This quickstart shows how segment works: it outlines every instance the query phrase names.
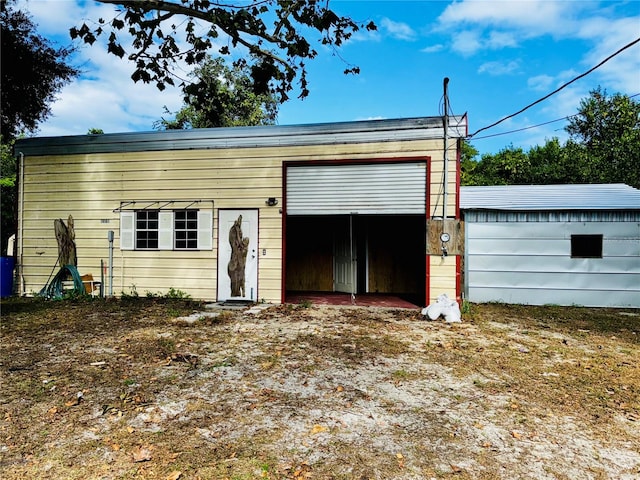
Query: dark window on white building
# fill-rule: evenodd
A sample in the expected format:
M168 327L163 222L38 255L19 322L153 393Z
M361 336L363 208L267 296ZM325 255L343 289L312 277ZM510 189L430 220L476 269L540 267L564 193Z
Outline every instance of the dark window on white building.
M603 254L603 234L576 234L571 236L571 258L602 258Z

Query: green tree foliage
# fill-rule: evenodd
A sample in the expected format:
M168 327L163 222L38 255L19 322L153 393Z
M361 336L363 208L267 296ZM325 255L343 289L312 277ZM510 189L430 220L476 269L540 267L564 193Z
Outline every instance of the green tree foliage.
M480 161L462 163L462 185L469 185L604 183L625 183L640 189L640 103L620 94L609 96L601 88L591 91L589 97L581 101L577 114L570 117L566 130L571 137L563 144L555 137L541 146L534 146L527 152L512 146L507 147L496 154L483 154Z
M583 170L592 183L625 183L640 188L640 102L621 94L607 95L606 90L598 89L591 91L589 97L582 100L577 114L570 118L566 131L571 135L571 141L582 146L580 160L583 165Z
M461 140L460 147L461 179L461 183L464 185L473 185L473 177L475 168L477 165L476 157L479 155L479 151L466 140Z
M376 30L374 23L361 24L348 17L341 17L329 8L329 0L277 0L222 2L206 0L141 1L137 0L97 0L102 3L117 5L120 14L110 20L99 19L96 26L85 23L70 30L72 38L79 38L92 45L100 35L108 35L107 51L121 58L126 56L136 65L131 79L155 84L161 90L174 83L174 68L180 61L192 66L198 64L211 54L229 56L233 53L248 64L256 93L263 94L270 90L275 91L281 101L286 101L296 79L303 97L308 95L305 62L317 56L317 51L311 43L315 39L322 46L337 49L359 29ZM132 40L128 53L121 38L130 36ZM344 73L358 73L358 67L349 66Z
M2 236L1 241L1 245L2 255L4 255L7 244L7 240L12 234L16 233L15 222L15 209L17 196L16 187L16 162L12 152L14 141L10 140L9 142L0 141L0 153L1 157L0 170L0 199L1 223L0 227Z
M480 161L473 164L462 165L462 173L461 177L463 185L501 185L527 183L524 179L528 176L529 168L529 162L527 154L521 149L510 145L496 154L483 154Z
M78 71L65 63L72 51L64 48L56 49L45 39L36 33L36 28L27 13L11 8L14 1L3 2L0 13L1 35L1 64L0 68L1 82L1 135L7 141L14 138L20 133L35 131L38 124L50 116L50 105L61 88L78 75Z
M192 74L193 81L183 87L184 97L184 106L176 113L173 119L162 119L154 124L157 129L179 129L269 125L275 123L278 110L278 102L274 94L270 93L259 94L255 93L250 72L246 65L236 64L231 68L226 66L223 58L209 59L196 68ZM164 108L167 113L173 114Z
M61 88L78 75L78 71L66 63L72 51L64 48L56 49L45 39L36 33L36 27L27 13L13 8L14 1L2 1L0 8L1 43L0 70L0 85L1 121L0 144L2 160L0 185L1 189L1 242L3 254L6 248L8 237L16 232L16 162L13 153L13 144L16 137L25 132L34 132L40 122L44 121L50 114L50 105Z

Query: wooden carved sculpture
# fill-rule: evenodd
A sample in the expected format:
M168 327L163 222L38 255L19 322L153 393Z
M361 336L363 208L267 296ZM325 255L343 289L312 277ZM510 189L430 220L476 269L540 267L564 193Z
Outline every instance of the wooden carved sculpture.
M54 222L54 226L56 238L58 244L59 260L59 264L61 268L67 265L77 266L77 257L75 239L74 221L72 216L69 215L66 226L62 219L56 219Z
M229 241L231 248L231 257L228 266L228 273L231 284L231 297L245 297L245 270L246 260L250 239L241 235L243 235L241 226L242 222L242 214L238 218L234 223L229 232Z

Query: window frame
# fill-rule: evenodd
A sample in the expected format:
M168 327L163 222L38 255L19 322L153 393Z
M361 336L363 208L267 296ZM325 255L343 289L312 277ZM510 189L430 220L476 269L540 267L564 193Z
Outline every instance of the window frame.
M160 211L143 209L135 212L134 221L134 242L135 250L159 250L159 235ZM146 246L140 246L141 242L146 242ZM155 218L150 218L150 214L155 214ZM140 228L141 223L144 223L144 228ZM155 228L151 227L155 224ZM146 218L139 218L143 216ZM149 244L152 242L151 247Z
M194 209L173 210L173 250L198 250L198 210ZM184 246L178 246L178 242L184 242ZM184 227L178 227L179 223L184 223ZM179 238L183 232L185 237L186 238ZM185 218L178 218L184 213ZM195 225L190 226L191 221L195 223ZM189 218L190 216L194 218ZM194 246L189 246L190 244Z

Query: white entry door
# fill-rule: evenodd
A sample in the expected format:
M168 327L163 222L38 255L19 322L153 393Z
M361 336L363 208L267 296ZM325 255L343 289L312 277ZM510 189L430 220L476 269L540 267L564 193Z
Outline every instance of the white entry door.
M256 301L257 297L258 269L258 209L243 209L223 210L219 211L218 262L218 284L217 297L218 301L235 300Z
M339 221L335 231L334 244L334 291L338 292L355 293L356 278L355 277L356 271L355 266L356 258L355 245L353 231L353 217L349 216L344 218L345 221Z

